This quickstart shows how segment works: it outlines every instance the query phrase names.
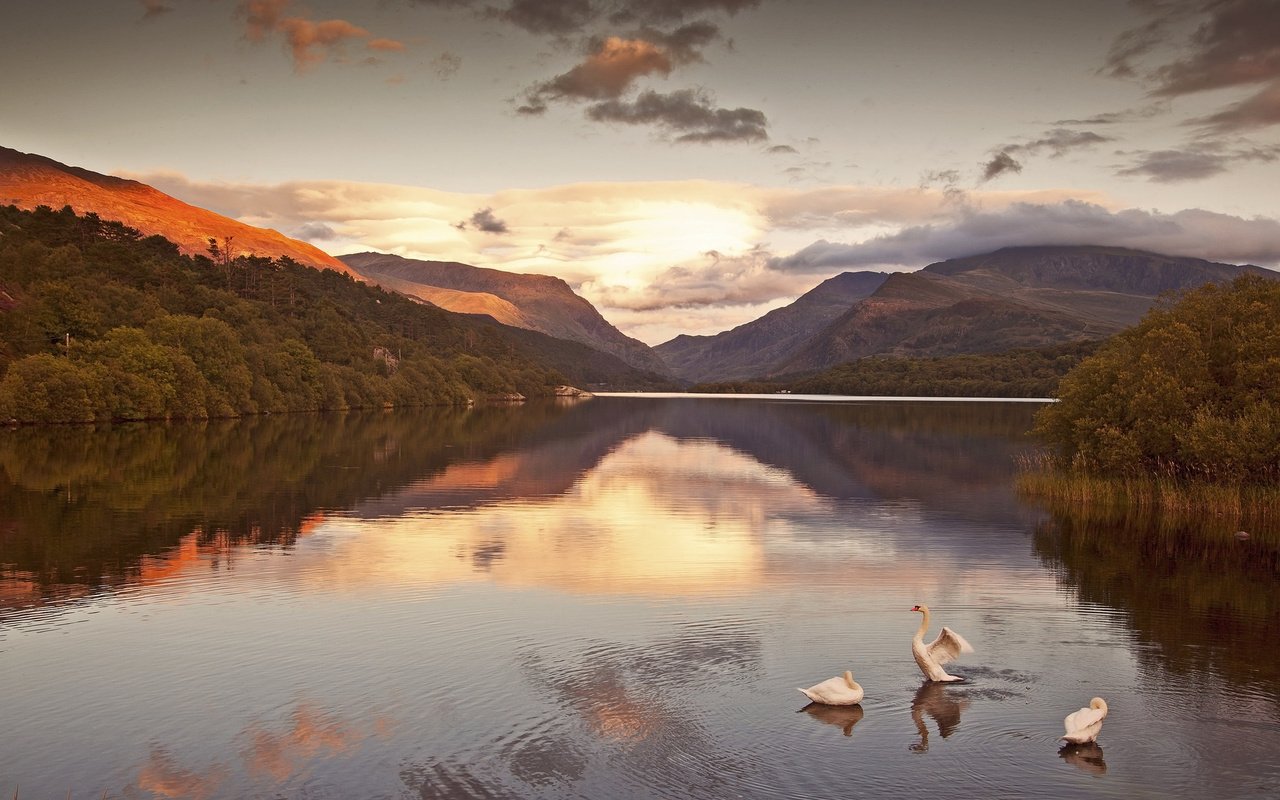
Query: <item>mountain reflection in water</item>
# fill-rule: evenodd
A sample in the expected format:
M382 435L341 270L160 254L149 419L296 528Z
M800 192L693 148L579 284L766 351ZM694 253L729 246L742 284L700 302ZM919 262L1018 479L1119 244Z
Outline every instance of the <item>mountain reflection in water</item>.
M1259 525L1246 543L1214 528L1033 506L1013 493L1014 456L1026 450L1033 404L602 398L585 402L339 415L285 415L203 424L0 431L0 670L7 724L0 727L0 796L185 797L678 798L899 796L988 797L1265 796L1280 784L1280 679L1265 647L1277 634L1277 533ZM928 602L976 646L958 665L964 686L921 685L909 649L916 603ZM1058 750L1062 717L1098 693L1112 706L1098 749ZM860 707L800 707L794 687L851 668L868 694ZM921 784L920 774L951 775L946 784Z

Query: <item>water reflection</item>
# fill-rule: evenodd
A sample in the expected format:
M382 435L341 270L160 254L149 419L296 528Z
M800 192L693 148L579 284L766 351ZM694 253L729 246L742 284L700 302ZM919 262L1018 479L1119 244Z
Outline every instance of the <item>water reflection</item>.
M1212 518L1192 521L1167 518L1155 513L1137 514L1087 508L1055 508L1053 518L1037 527L1034 538L1036 551L1084 601L1120 610L1141 641L1152 646L1138 649L1140 659L1156 659L1160 670L1188 677L1216 674L1243 686L1256 686L1272 698L1280 687L1280 663L1274 658L1274 643L1280 640L1280 533L1259 525L1248 541L1237 540L1233 522Z
M866 535L889 523L923 544L931 525L947 529L958 556L989 563L995 554L993 537L956 535L982 525L983 519L928 521L954 497L992 494L993 500L967 505L984 516L1017 513L1007 489L1008 460L1027 415L980 406L829 406L629 400L527 408L433 409L414 414L287 415L188 425L5 431L0 437L0 609L15 610L82 598L116 587L157 584L185 573L228 567L245 548L292 548L341 508L354 520L384 519L417 540L383 548L420 582L472 580L477 572L514 585L548 583L586 592L699 593L757 586L778 560L812 556L805 570L860 548L871 573L884 569L894 555L884 536ZM892 520L854 514L846 537L805 522L830 515L835 506L873 502L909 502ZM789 530L792 553L771 552L761 538L764 531ZM324 578L346 585L389 577L369 570ZM530 530L524 506L544 503L540 527ZM484 521L459 513L484 509ZM904 514L923 524L898 525ZM636 509L645 509L645 523L637 526Z
M1088 774L1099 776L1105 775L1107 771L1107 766L1103 756L1103 749L1097 744L1092 742L1084 744L1070 744L1062 748L1059 752L1059 757L1067 763Z
M928 752L930 731L925 721L926 714L933 722L942 738L950 737L960 725L961 715L969 706L970 702L968 696L956 694L946 684L929 681L920 686L912 701L910 714L918 734L918 741L909 748L914 752L921 753Z
M847 737L851 736L854 726L863 719L865 713L861 705L845 706L835 706L816 703L811 703L800 710L822 723L834 726L842 730L843 735Z

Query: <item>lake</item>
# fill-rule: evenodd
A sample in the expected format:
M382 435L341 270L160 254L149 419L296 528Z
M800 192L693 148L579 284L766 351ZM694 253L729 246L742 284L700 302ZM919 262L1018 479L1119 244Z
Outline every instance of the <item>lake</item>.
M1014 492L1015 457L1034 445L1026 436L1036 404L603 397L581 402L335 415L288 415L194 424L0 431L0 798L152 798L709 798L1280 797L1280 529L1258 528L1243 542L1224 520L1185 522L1044 508ZM965 684L924 684L910 653L919 602L933 608L930 641L941 624L964 634L977 651L948 666ZM1098 694L1112 709L1096 745L1060 751L1063 718ZM813 707L795 690L851 669L867 695L860 707Z

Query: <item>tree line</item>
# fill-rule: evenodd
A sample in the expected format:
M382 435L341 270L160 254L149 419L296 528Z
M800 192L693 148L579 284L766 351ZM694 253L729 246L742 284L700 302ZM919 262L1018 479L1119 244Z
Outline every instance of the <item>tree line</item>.
M211 242L209 255L183 256L175 244L158 235L146 236L121 223L43 206L30 211L0 205L0 420L41 423L230 417L256 413L466 403L495 394L548 395L567 379L498 327L410 301L331 270L316 270L289 259L230 254L229 242Z

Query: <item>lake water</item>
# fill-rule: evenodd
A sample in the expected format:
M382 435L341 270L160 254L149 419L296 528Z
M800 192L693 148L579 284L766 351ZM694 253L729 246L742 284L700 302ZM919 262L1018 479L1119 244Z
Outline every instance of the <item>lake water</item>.
M1046 510L1014 493L1014 457L1025 449L1034 404L624 398L563 404L329 416L292 415L195 425L0 431L0 798L153 798L709 798L1280 797L1280 530L1261 528L1239 542L1229 522L1185 523ZM935 622L962 633L977 649L949 668L968 683L926 686L909 653L921 602L931 605ZM1100 694L1112 707L1096 747L1059 751L1063 717ZM867 692L861 707L807 707L797 690L850 668Z

